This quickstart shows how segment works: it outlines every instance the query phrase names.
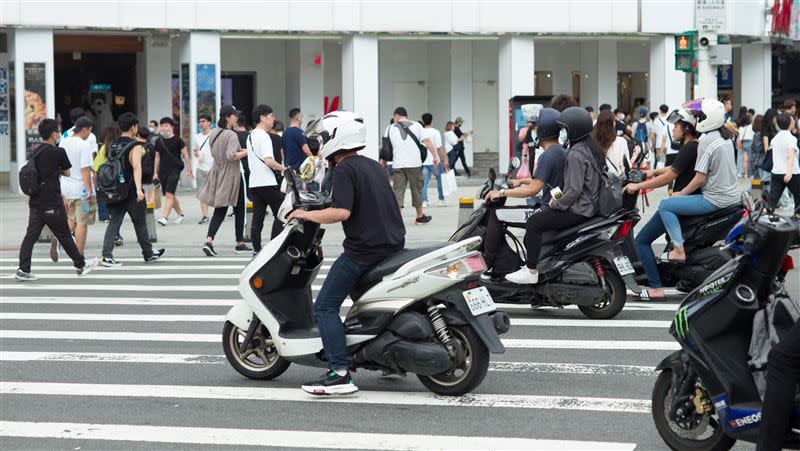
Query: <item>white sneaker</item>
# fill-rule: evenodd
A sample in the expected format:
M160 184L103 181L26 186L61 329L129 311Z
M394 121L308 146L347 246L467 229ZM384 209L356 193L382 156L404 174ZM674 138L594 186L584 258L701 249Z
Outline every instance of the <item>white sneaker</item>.
M174 220L174 224L180 224L182 223L184 219L184 215L182 214L181 214Z
M508 274L504 277L509 281L518 284L538 284L538 271L532 273L527 267L523 266L517 271L513 273Z
M84 276L86 275L98 266L99 262L99 258L93 258L85 259L85 263L84 267L77 269L77 274L80 276Z
M444 207L449 206L449 203L445 200L440 200L438 203L438 207Z
M168 220L167 219L162 217L157 221L160 225L165 226L167 226L168 222Z
M430 206L428 201L423 201L422 206L422 208L429 208Z

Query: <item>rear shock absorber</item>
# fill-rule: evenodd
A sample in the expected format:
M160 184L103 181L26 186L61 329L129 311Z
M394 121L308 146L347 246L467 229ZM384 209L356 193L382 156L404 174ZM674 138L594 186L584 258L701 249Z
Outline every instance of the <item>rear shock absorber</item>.
M451 356L455 355L455 349L452 342L452 338L445 321L440 312L440 308L436 305L430 304L427 309L428 315L435 332L437 336L444 346L447 348L448 352Z
M601 282L601 286L605 291L605 270L603 266L602 261L599 257L592 257L592 264L597 275Z

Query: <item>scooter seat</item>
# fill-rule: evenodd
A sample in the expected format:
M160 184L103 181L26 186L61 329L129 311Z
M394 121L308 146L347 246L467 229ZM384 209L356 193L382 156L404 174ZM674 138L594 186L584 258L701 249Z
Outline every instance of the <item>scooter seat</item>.
M543 243L552 243L576 234L581 230L585 228L599 224L608 220L608 218L598 216L588 219L588 220L570 228L563 230L554 230L545 232L542 236Z
M352 293L363 293L373 286L380 282L385 276L393 273L405 264L417 258L437 250L453 244L452 242L445 242L420 248L409 249L405 249L384 260L369 270L360 278ZM360 295L353 297L356 298L360 297Z
M690 230L704 223L710 223L723 218L732 214L740 213L744 210L742 204L737 204L712 213L708 215L680 216L680 223L683 230Z

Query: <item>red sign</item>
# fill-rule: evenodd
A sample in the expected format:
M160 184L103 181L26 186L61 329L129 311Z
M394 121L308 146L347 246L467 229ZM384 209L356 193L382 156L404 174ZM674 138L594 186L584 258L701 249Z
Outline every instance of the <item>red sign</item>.
M792 0L774 0L774 3L771 9L772 17L772 32L778 34L789 34L791 19Z

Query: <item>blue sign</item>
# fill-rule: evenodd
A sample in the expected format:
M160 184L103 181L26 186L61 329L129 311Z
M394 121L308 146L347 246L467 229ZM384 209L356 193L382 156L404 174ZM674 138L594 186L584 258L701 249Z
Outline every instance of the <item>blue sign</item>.
M111 84L94 84L94 83L89 86L90 91L111 91Z
M718 67L717 79L718 88L733 88L733 65L722 65Z

